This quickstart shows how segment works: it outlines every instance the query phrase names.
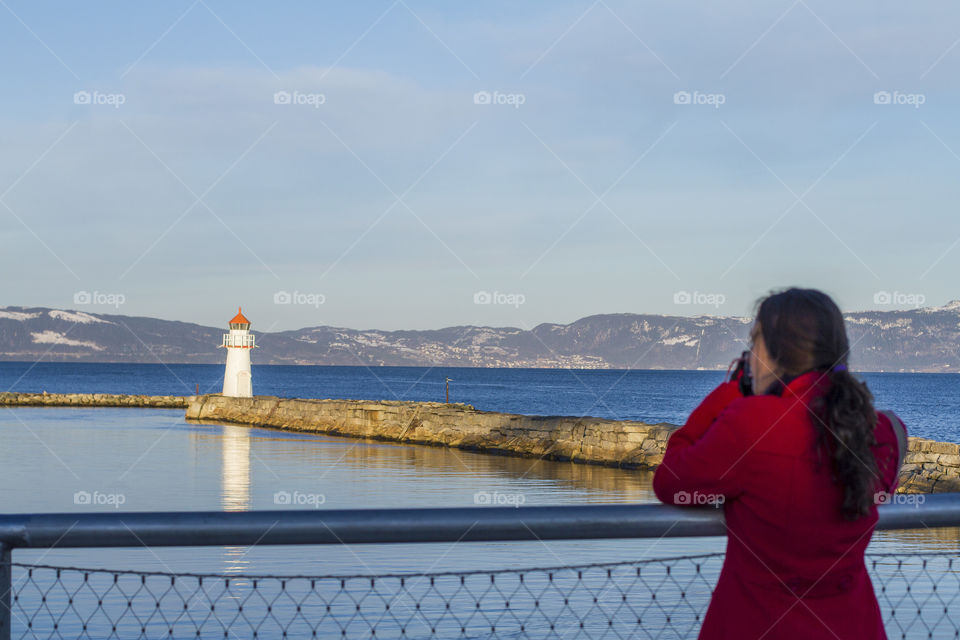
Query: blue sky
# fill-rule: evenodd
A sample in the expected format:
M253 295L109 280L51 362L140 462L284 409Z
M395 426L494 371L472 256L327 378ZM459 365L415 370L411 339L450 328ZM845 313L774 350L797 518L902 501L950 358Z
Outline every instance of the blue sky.
M4 272L0 304L68 308L224 324L240 303L261 331L322 324L387 329L479 324L525 327L611 312L745 315L767 290L793 284L826 289L846 310L936 305L958 298L960 135L957 125L960 7L952 3L828 2L630 3L617 1L448 3L411 0L355 3L293 2L35 3L5 0L0 5L0 66L5 85L0 104L0 242Z

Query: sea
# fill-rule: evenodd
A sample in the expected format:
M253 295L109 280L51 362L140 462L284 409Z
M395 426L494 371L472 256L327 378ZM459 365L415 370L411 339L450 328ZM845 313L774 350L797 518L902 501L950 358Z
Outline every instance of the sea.
M479 454L461 450L294 433L232 425L187 423L181 410L113 408L53 408L19 407L0 410L0 501L3 513L253 510L278 509L277 495L299 495L305 499L281 508L317 509L476 506L479 495L495 493L512 496L515 506L657 502L651 488L652 473L571 463ZM477 409L525 414L584 416L680 424L704 396L724 379L723 371L499 369L484 368L283 366L253 365L254 394L289 397L444 401L449 387L450 401L472 405ZM329 546L16 550L14 561L62 566L229 575L374 575L386 573L471 571L629 561L724 551L725 537L568 541ZM0 362L0 390L53 393L80 392L167 395L219 392L223 366L194 365ZM878 407L892 409L903 418L911 435L950 441L960 441L960 376L952 374L863 373ZM875 532L870 550L891 553L956 550L960 536L955 529ZM92 501L77 500L82 495L100 496Z
M327 366L253 365L254 394L285 397L383 400L446 401L446 387L450 390L449 401L473 405L476 409L524 414L583 416L681 424L706 394L724 379L725 372L676 370L591 370L557 369ZM220 392L222 385L223 365L79 363L34 363L0 362L0 390L26 392L185 395ZM905 422L911 435L950 441L960 439L960 374L865 373L860 375L874 394L877 407L894 410Z

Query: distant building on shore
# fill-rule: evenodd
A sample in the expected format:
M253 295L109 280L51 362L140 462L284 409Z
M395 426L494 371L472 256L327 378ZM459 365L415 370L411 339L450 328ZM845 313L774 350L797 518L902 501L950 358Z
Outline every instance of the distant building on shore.
M229 321L229 333L223 335L221 347L227 348L227 354L222 395L232 397L252 397L252 384L250 352L255 347L255 336L249 332L251 323L242 313L242 309L238 309L238 314Z

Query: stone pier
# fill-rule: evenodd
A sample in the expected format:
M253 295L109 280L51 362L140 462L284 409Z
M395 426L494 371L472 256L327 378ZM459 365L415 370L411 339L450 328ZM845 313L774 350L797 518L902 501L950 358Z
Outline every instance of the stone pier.
M101 407L181 408L187 408L191 396L159 396L88 393L53 394L49 393L25 393L5 392L0 394L0 406Z

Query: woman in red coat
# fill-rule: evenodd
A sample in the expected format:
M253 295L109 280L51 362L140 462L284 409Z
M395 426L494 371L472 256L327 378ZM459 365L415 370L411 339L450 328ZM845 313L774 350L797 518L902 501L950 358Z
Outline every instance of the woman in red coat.
M693 505L723 504L728 534L725 560L698 638L703 639L769 640L790 639L886 639L880 612L863 557L877 520L876 504L897 488L898 442L888 417L875 412L870 391L846 369L849 345L841 313L829 296L814 290L793 288L762 299L750 336L749 379L742 372L715 388L692 413L684 426L672 435L653 482L655 493L664 503ZM740 388L740 377L744 377L745 395Z

